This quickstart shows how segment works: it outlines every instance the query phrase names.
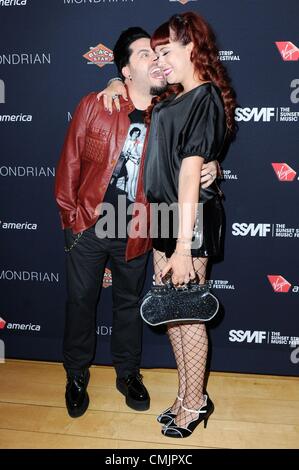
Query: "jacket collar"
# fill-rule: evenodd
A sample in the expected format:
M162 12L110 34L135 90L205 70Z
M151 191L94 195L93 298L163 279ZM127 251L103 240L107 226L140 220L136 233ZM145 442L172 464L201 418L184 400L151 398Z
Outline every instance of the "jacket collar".
M128 89L126 85L125 85L127 93L128 99L127 101L123 99L120 95L120 105L122 110L129 114L136 109L129 95Z
M130 97L127 86L125 84L127 93L128 99L126 102L121 96L120 98L120 102L121 108L129 114L136 109Z
M120 102L121 108L122 109L128 113L126 114L129 114L136 109L135 108L135 107L128 94L128 101L124 100L121 96L120 98Z

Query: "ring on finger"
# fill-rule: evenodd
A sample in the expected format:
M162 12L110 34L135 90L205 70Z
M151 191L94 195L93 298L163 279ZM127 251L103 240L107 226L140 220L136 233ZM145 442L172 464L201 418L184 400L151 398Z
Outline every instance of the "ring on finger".
M119 95L115 94L112 96L112 100L113 100L117 99Z

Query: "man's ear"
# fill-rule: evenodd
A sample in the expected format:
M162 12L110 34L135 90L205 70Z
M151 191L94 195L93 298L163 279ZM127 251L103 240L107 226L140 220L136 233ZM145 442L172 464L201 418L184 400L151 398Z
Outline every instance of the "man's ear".
M128 66L124 66L126 67L123 67L121 71L123 75L125 78L126 79L130 79L131 75L130 76L130 71Z

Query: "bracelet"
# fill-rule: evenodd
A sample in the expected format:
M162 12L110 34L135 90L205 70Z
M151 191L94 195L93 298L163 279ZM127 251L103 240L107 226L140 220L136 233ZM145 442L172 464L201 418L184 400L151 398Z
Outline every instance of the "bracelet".
M113 77L115 78L111 78L108 82L106 86L107 87L109 87L110 86L112 82L117 81L121 81L123 84L123 80L119 77Z
M192 256L191 254L181 253L175 250L174 253L175 255L187 257L192 257Z

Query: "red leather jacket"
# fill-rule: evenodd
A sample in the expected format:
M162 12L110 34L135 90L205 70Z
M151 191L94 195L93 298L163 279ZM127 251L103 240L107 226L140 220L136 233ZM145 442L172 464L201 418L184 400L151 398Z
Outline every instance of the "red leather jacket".
M97 222L99 211L99 206L102 202L112 175L113 171L125 142L130 123L128 115L135 109L132 102L121 100L121 112L114 111L111 116L105 111L102 102L96 101L96 93L90 93L81 100L75 112L67 133L59 162L56 170L55 189L55 195L59 210L63 229L70 228L76 233L83 231ZM151 250L150 229L150 208L143 191L143 178L144 160L148 136L147 132L140 165L135 204L142 203L146 209L147 217L139 218L139 234L145 234L145 237L131 238L129 234L126 250L126 262ZM134 214L138 217L138 211Z

